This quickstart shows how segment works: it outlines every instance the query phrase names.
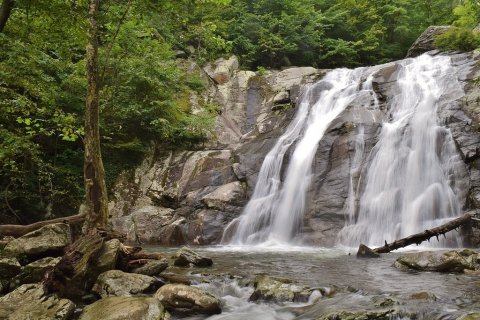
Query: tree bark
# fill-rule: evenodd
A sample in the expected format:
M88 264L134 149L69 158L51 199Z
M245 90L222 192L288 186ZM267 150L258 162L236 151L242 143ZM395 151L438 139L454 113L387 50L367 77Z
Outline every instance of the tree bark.
M9 236L18 237L22 236L27 233L34 231L46 225L57 223L77 224L82 223L85 219L85 215L81 214L71 216L58 218L50 220L41 221L27 225L0 225L0 236Z
M3 32L3 30L11 14L14 4L15 0L3 0L2 4L0 7L0 32Z
M106 226L108 217L108 201L105 180L105 173L101 155L99 125L99 103L98 46L98 24L97 20L99 0L89 0L89 6L88 19L89 23L88 34L88 43L86 48L87 68L87 80L88 84L85 115L85 138L84 179L86 195L87 214L86 219L86 231L96 228L103 228Z
M433 237L438 237L452 230L472 222L472 218L475 212L467 212L462 216L437 227L397 240L389 244L385 240L385 245L381 247L376 248L372 250L375 253L387 253L397 249L405 247L414 244L418 245L423 242ZM356 256L364 256L361 251L361 247L365 245L360 245L359 251ZM368 247L365 248L369 249Z

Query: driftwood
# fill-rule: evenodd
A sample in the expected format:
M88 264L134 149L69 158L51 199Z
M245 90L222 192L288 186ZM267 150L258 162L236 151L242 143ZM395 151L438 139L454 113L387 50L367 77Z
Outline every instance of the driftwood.
M397 249L405 247L414 244L418 245L423 242L433 237L437 238L442 235L445 236L445 233L458 228L467 224L471 223L474 212L467 212L462 216L446 223L442 225L395 241L389 244L385 240L385 245L374 249L371 249L366 246L361 244L357 253L357 256L368 256L364 253L369 252L378 254L381 253L387 253Z
M0 236L8 236L19 237L36 230L42 227L50 224L59 223L64 223L72 225L79 224L83 222L85 218L85 214L78 214L71 216L58 218L49 220L41 221L27 225L0 225Z

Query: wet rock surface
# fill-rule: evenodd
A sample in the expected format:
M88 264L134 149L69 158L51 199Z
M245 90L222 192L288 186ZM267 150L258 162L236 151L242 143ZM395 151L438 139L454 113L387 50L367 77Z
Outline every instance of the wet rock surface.
M220 301L217 298L203 290L195 287L179 284L168 284L163 286L155 293L155 297L160 300L167 310L180 313L187 314L191 313L214 314L221 313Z
M86 307L80 316L79 320L97 320L101 319L106 320L128 320L132 319L145 320L160 320L169 319L167 316L163 306L158 299L147 297L106 297Z
M296 284L290 280L286 279L271 277L264 275L255 277L254 284L255 289L250 298L251 301L255 301L259 300L279 302L306 302L314 290Z
M215 102L219 107L215 137L201 151L168 151L153 147L149 155L133 173L124 173L119 177L111 204L112 224L115 229L127 235L127 239L133 242L172 245L195 244L215 244L220 243L224 228L240 214L252 192L263 160L294 115L304 84L314 82L323 76L327 71L307 67L293 68L261 74L239 70L234 58L229 58L211 65L206 72L213 80L208 83L208 101ZM307 192L303 227L298 239L308 244L331 246L338 242L339 231L345 226L350 184L355 185L361 194L364 187L364 177L372 160L368 156L377 143L380 130L389 116L388 103L395 95L394 88L401 68L395 62L376 67L373 86L379 100L379 109L353 102L332 124L319 145L313 162L311 184ZM452 180L452 186L464 209L480 208L480 109L478 105L480 90L475 82L480 76L480 57L478 53L448 54L458 71L461 82L465 87L465 97L444 97L445 102L438 112L439 123L450 131L455 142L459 156L455 163L456 179ZM433 49L433 37L449 28L440 26L428 28L412 47L410 55L414 56ZM364 142L360 163L355 163L356 143L361 138ZM290 154L287 152L283 173L287 167ZM480 236L472 240L479 242Z
M423 252L407 253L398 258L395 262L394 266L399 269L409 269L421 271L448 272L455 272L462 273L465 269L472 270L478 268L477 260L479 255L476 253L452 251L445 252L433 251L425 251Z

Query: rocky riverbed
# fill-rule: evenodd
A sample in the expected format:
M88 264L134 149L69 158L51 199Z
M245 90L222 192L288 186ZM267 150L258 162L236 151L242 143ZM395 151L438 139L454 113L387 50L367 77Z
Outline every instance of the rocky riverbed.
M46 293L46 275L61 263L62 251L70 244L71 234L67 225L57 224L48 226L17 239L10 239L2 250L0 261L1 292L0 303L0 319L189 319L319 319L345 320L350 319L480 319L480 254L473 250L443 250L385 254L379 258L361 259L349 254L348 250L305 247L234 247L228 246L187 248L150 246L143 248L148 261L141 261L141 267L120 270L123 244L115 239L105 241L98 251L87 263L87 276L80 282L74 277L66 283L67 291ZM82 295L74 295L78 285L84 290Z

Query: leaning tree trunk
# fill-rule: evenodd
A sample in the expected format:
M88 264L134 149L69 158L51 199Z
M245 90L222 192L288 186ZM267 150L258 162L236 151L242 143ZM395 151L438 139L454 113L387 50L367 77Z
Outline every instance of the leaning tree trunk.
M11 14L14 4L14 0L3 0L3 1L0 7L0 32L3 32L3 30Z
M97 20L99 0L89 0L89 11L88 43L86 48L87 68L87 78L88 84L85 115L85 139L84 177L86 196L87 211L86 222L86 230L106 226L108 215L108 202L105 181L105 174L101 156L99 126L99 93L98 70L98 25Z

